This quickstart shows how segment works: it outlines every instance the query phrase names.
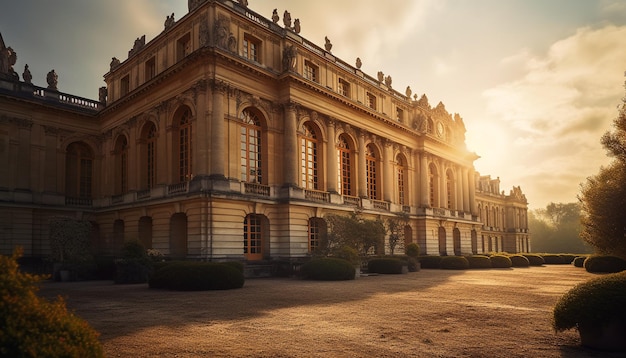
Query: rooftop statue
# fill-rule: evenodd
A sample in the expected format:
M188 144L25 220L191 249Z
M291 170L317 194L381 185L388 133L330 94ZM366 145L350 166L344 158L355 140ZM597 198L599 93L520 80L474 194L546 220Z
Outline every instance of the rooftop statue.
M279 17L276 7L273 11L272 16L272 20L274 23L278 23L279 19Z
M362 62L360 58L358 57L357 56L356 62L355 64L357 69L360 69L362 65Z
M283 21L285 28L291 28L292 24L291 16L289 12L286 10L285 9L283 16Z
M114 70L114 69L120 65L120 60L113 56L110 65L110 71Z
M326 51L330 52L332 48L332 44L326 35L325 40L325 47Z
M55 90L57 90L58 82L58 76L55 71L54 69L49 72L48 71L47 77L48 89Z
M22 75L23 81L30 84L31 82L32 84L32 75L29 69L29 68L28 64L25 64L24 71Z
M172 13L171 16L167 16L164 25L164 30L167 30L172 27L175 23L174 13Z
M299 34L301 30L300 21L299 19L295 19L294 26L294 28L293 29L296 34Z
M0 76L7 77L17 80L19 80L19 77L12 67L15 65L17 59L17 55L15 51L10 47L6 47L0 33Z

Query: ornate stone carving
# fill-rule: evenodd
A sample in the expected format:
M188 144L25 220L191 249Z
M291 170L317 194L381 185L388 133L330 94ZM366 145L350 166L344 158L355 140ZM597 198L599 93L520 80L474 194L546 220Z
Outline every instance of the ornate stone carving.
M272 20L274 23L278 23L279 19L279 17L277 9L275 8L273 11L272 16Z
M331 42L327 36L325 36L325 47L326 51L331 52L332 47L332 43Z
M406 90L405 91L405 95L410 99L412 92L411 88L409 87L411 86L407 86Z
M59 89L58 88L58 76L55 71L54 69L49 72L48 71L47 77L48 89L55 90Z
M299 19L295 19L293 30L296 34L299 34L301 30L300 20Z
M228 37L230 33L230 23L229 19L224 16L220 14L218 15L218 19L215 23L216 42L215 45L220 48L224 49L228 49Z
M12 67L15 65L17 58L17 53L10 47L6 47L0 33L0 77L10 78L14 80L19 80L19 77Z
M120 60L113 56L110 65L110 71L112 71L120 65Z
M297 49L297 47L291 44L287 44L283 51L283 70L286 71L294 70L296 65Z
M172 27L175 23L174 13L172 13L171 16L167 16L165 21L164 24L164 30L166 31Z
M146 38L145 34L142 36L137 38L134 43L133 47L128 53L128 57L130 57L138 52L145 46L145 42Z
M242 5L244 7L248 7L248 0L239 0L240 5Z
M357 69L360 69L362 65L362 62L360 58L358 57L357 57L356 61L356 65L355 63Z
M189 13L199 7L202 3L206 2L208 0L188 0L188 7Z
M209 26L208 22L205 20L201 22L200 21L199 30L199 43L200 47L205 47L210 45L210 33Z
M25 64L24 71L22 75L23 81L30 84L31 82L32 84L32 75L29 69L29 68L28 64Z
M103 104L104 105L106 105L108 92L106 86L104 86L99 88L99 102Z
M290 29L292 25L292 22L290 13L286 10L285 9L283 16L283 23L285 28Z
M384 78L384 73L382 71L378 71L377 76L379 82L383 82Z
M392 82L392 78L389 74L388 76L386 76L384 80L385 84L387 87L391 88Z

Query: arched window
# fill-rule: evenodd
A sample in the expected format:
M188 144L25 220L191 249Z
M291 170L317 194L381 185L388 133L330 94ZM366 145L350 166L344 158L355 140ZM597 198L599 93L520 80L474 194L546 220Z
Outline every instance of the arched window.
M66 158L66 179L65 192L66 196L84 199L88 199L92 198L92 187L93 165L94 155L90 148L84 143L76 142L71 144L67 147Z
M115 147L115 194L125 194L128 190L128 141L126 137L122 135L117 139Z
M263 259L263 247L264 243L263 236L263 219L261 215L249 214L244 218L244 255L247 260L259 260Z
M352 159L353 157L352 150L347 140L344 135L341 135L337 144L338 160L339 176L338 181L338 185L341 195L353 196L352 177L353 173L352 166Z
M453 209L454 202L455 198L455 185L454 178L453 174L451 170L446 171L446 197L447 201L446 206L449 209Z
M318 190L318 140L315 132L310 124L307 123L303 125L303 133L300 138L301 148L301 186L306 189Z
M143 187L150 189L154 187L156 183L157 153L157 133L156 126L150 122L146 127L144 131L143 140L145 144L144 148L143 159L143 170L145 171Z
M317 217L313 217L309 219L308 231L309 253L313 253L318 250L322 247L327 230L327 225L325 220L321 218Z
M174 148L175 153L174 160L176 160L177 178L179 182L183 182L190 181L193 177L193 170L192 165L193 161L192 144L192 134L191 111L188 107L184 106L177 111L175 124L176 123L174 134L175 143Z
M169 252L171 257L176 258L184 258L187 254L188 245L187 240L187 234L188 230L187 226L188 220L186 213L176 213L171 216L170 221L170 229L169 246L170 244Z
M374 146L370 144L366 146L365 159L366 157L366 169L367 189L368 197L375 200L378 199L378 192L377 169L377 158Z
M398 204L401 205L406 205L406 185L407 181L406 174L406 166L404 158L402 155L398 155L396 159L396 176L397 182Z
M241 180L245 182L263 183L262 166L262 160L261 123L256 113L249 109L245 109L240 116L242 123L240 131L240 148Z
M438 192L438 180L437 169L433 163L431 163L429 167L429 203L431 207L436 207Z

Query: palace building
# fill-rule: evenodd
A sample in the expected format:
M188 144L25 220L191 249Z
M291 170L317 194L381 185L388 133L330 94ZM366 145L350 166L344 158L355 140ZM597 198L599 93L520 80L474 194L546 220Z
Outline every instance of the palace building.
M102 254L116 254L125 240L136 239L170 257L211 260L233 259L255 261L309 257L325 231L327 214L347 215L357 210L363 217L384 220L405 213L404 243L416 242L426 255L464 255L497 251L530 252L526 198L518 186L506 193L500 190L500 180L476 173L473 162L480 157L466 149L464 123L460 115L448 113L442 102L433 107L425 96L412 95L410 87L401 93L392 87L392 79L380 72L375 77L361 71L361 59L350 64L332 54L329 40L321 47L300 36L300 22L285 11L280 17L276 9L269 19L251 10L245 0L189 0L189 12L178 20L168 16L163 31L150 41L139 36L124 60L112 59L98 102L58 91L55 71L48 73L47 86L34 85L27 66L19 76L14 68L16 52L0 40L0 254L10 254L15 246L22 246L26 256L44 257L51 252L48 240L50 218L64 215L93 222L93 249Z

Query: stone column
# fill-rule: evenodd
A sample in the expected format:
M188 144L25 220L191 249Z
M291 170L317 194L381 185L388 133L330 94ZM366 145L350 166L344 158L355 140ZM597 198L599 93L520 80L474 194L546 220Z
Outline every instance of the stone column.
M430 207L429 192L429 182L428 157L426 153L422 153L420 156L420 163L421 173L419 173L419 177L421 181L420 189L421 195L421 201L420 206L425 207Z
M466 168L462 168L462 174L463 196L463 211L467 213L471 212L470 211L470 202L469 195L470 191L469 184L469 178L468 169Z
M456 191L456 197L455 210L459 211L463 211L463 205L464 201L463 194L463 180L462 169L459 167L457 167L455 172L456 181L455 179Z
M297 186L298 180L298 150L297 129L296 104L292 102L285 104L284 122L284 183L285 186Z
M209 145L214 139L209 136L209 119L207 115L207 85L206 81L202 80L197 82L194 86L196 105L196 113L195 130L192 132L195 149L193 168L196 176L204 176L209 174ZM222 122L224 116L222 114Z
M441 170L440 177L440 185L439 196L440 200L439 205L440 208L447 208L447 188L446 184L447 180L445 167L443 161L440 166Z
M384 201L393 202L393 167L392 163L393 149L390 141L384 139L383 146L383 166L383 194L382 198Z
M335 126L335 122L333 119L329 119L327 129L327 134L328 138L327 147L326 154L327 152L327 166L328 170L327 179L327 191L333 193L338 193L338 165L337 152L335 138L336 133Z
M214 81L212 84L212 99L211 134L212 134L210 146L211 150L210 169L210 176L214 178L223 179L225 178L225 165L226 159L225 155L226 145L226 136L224 118L224 96L227 89L227 84L220 81Z
M469 172L469 192L470 210L472 215L477 216L478 216L476 204L475 191L476 191L475 184L475 173L473 169L472 168Z
M357 181L358 185L357 192L360 197L364 198L368 197L367 186L366 156L365 139L365 133L362 132L358 134L358 147L359 152L358 163L358 169L357 173L358 177Z

